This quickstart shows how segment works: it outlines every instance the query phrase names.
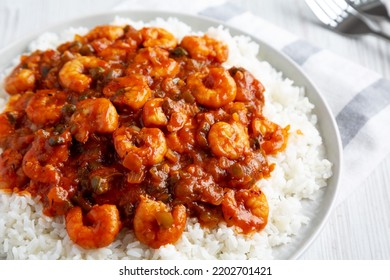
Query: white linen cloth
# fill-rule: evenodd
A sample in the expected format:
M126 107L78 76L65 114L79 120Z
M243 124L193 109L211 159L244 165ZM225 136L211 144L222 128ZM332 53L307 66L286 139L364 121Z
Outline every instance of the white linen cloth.
M194 0L190 1L176 0L125 0L115 7L116 10L161 10L207 16L244 31L255 37L267 42L275 48L288 56L297 63L315 84L329 105L335 117L341 135L344 154L340 189L336 203L340 203L352 193L373 170L390 151L390 81L383 78L377 73L345 59L325 49L321 49L274 25L254 15L249 11L245 11L232 1L222 0Z

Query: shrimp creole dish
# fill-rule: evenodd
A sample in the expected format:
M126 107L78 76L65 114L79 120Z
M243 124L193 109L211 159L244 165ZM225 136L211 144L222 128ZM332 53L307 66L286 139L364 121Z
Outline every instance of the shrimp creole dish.
M25 209L15 213L34 212L33 231L46 226L42 233L55 240L50 249L39 243L39 233L31 232L24 246L12 245L10 234L5 233L0 248L0 253L9 258L29 258L40 253L42 258L72 258L76 256L98 258L173 258L180 255L189 258L270 258L267 253L257 255L257 250L271 251L272 247L289 242L280 236L290 236L308 219L288 204L293 199L299 201L307 198L326 183L331 164L318 152L312 161L321 171L307 176L306 196L302 190L294 191L293 164L288 163L290 152L301 158L299 145L311 146L304 138L319 137L309 108L291 118L283 110L290 111L278 95L285 91L295 103L308 102L300 90L278 77L279 89L270 82L276 74L259 62L239 58L252 52L253 42L231 36L223 28L215 28L209 33L191 33L183 23L170 19L154 26L130 22L97 26L51 48L34 50L21 56L19 63L4 77L4 89L8 96L6 106L0 116L0 180L2 216L8 216L14 207ZM284 225L281 219L290 211L295 214ZM18 218L2 218L11 228ZM322 151L321 141L314 140L317 150ZM267 107L268 100L281 106ZM239 49L240 44L249 45L248 50ZM249 242L246 249L240 244L241 240ZM267 70L253 70L259 65ZM175 30L174 24L185 26ZM28 231L24 224L19 231ZM271 89L267 98L268 83Z

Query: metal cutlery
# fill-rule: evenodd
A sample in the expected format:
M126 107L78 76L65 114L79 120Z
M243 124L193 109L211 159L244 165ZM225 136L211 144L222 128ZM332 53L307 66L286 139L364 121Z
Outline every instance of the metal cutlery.
M362 13L364 13L368 15L375 16L388 20L390 20L390 16L388 12L387 8L383 2L379 0L347 0L347 2L357 10Z
M390 40L390 34L386 34L377 23L361 13L344 0L305 0L307 4L320 21L330 29L340 33L352 35L370 34L374 34L383 38Z

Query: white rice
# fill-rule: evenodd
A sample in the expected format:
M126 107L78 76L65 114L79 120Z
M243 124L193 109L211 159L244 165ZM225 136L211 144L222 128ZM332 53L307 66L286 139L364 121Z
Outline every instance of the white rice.
M289 245L302 227L306 227L310 219L303 214L305 201L309 200L315 203L321 188L326 187L327 179L332 175L331 164L326 157L321 137L316 127L317 117L312 111L314 106L305 96L303 88L295 87L292 81L282 78L282 74L273 69L269 63L257 59L259 46L246 37L232 37L225 28L209 28L207 35L225 41L229 46L229 57L225 67L240 66L252 72L266 87L264 113L266 117L282 126L290 125L290 133L287 148L268 160L277 164L269 179L258 182L268 199L270 210L269 223L263 231L249 236L237 234L233 228L221 223L216 230L203 229L195 219L188 219L185 232L176 244L165 246L159 249L151 249L139 242L130 230L123 230L115 242L105 248L93 250L86 250L72 243L66 232L63 217L49 218L42 214L42 205L34 198L12 194L0 194L0 258L15 259L272 259L276 247ZM114 24L130 24L137 28L144 26L160 26L172 32L179 40L185 35L194 33L190 27L174 18L166 20L158 19L145 24L122 18L116 18ZM86 34L87 28L69 29L62 34L46 33L30 44L29 50L54 48L62 42L73 39L75 33ZM3 110L6 96L3 89L0 94L0 109Z

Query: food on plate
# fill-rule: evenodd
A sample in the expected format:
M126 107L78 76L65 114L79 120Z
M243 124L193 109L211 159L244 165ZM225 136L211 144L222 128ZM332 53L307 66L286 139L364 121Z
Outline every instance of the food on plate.
M234 64L234 57L247 56L239 46L247 44L248 57L253 53L250 43L233 38L220 28L209 34L177 33L161 26L188 28L183 23L162 20L162 26L141 25L136 22L98 26L84 34L76 34L73 40L63 42L54 48L41 49L22 56L19 64L4 78L4 89L9 95L5 110L0 116L0 146L3 152L0 156L0 189L23 194L3 194L2 199L8 204L21 200L41 209L41 213L33 212L59 231L52 239L67 244L55 258L66 258L74 255L73 249L77 248L87 256L89 252L114 247L114 257L152 258L153 249L159 259L165 257L158 253L171 246L191 258L200 258L199 254L183 251L183 243L197 244L201 234L204 240L214 242L215 252L207 255L221 258L240 249L230 243L251 239L255 247L259 236L269 237L268 243L278 244L271 231L283 230L277 215L282 219L288 219L277 198L289 207L288 202L295 192L276 185L274 192L267 184L273 177L288 183L288 176L294 177L294 171L282 171L289 163L285 160L290 150L301 156L295 145L304 138L319 137L314 125L302 114L306 109L288 114L291 108L283 112L284 101L270 100L283 106L268 105L266 96L268 88L256 69L260 69L258 62L245 61ZM326 175L319 175L314 171L305 178L305 170L300 176L307 198L326 183L326 178L330 176L330 163L320 155L321 143L316 143L317 155L310 156L312 161L326 171ZM303 100L291 85L281 83L281 92L286 91L294 105ZM297 213L294 227L299 228L307 219ZM306 196L297 190L293 203L297 203ZM282 115L281 125L267 116ZM265 80L277 78L265 72ZM243 253L247 259L250 254L247 248ZM302 146L303 153L310 152L309 148ZM19 252L12 252L14 257L19 258ZM230 236L221 238L216 236L226 234ZM0 249L7 251L3 242ZM265 71L273 71L264 66Z
M267 223L268 207L266 197L254 183L260 179L269 177L274 165L267 162L267 154L276 153L286 146L289 131L266 119L262 113L264 86L245 68L225 69L222 65L228 58L228 46L222 42L207 36L185 36L180 43L174 35L162 28L144 27L140 31L129 25L122 26L97 26L85 36L79 36L73 41L62 44L55 50L37 51L22 58L20 63L5 80L5 87L14 96L3 115L8 131L2 133L2 148L9 156L0 158L4 173L1 179L2 187L39 195L46 215L65 215L67 232L74 242L84 248L102 248L113 242L121 226L132 229L139 241L153 248L176 242L180 238L185 226L187 216L196 217L203 226L214 227L222 220L245 233L262 230ZM17 175L12 171L13 167L21 171ZM19 83L30 86L17 87ZM27 70L30 75L20 74ZM18 149L19 145L25 146L23 150Z

